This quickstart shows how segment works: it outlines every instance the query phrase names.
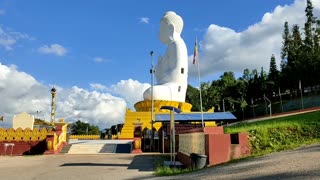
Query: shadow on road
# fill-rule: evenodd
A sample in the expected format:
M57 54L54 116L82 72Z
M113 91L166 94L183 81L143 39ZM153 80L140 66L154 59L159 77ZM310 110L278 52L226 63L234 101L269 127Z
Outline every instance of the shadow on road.
M136 155L133 159L131 163L128 167L128 169L136 169L140 171L154 171L157 166L161 164L164 157L164 155L160 154L144 154L140 155Z
M65 163L61 165L60 166L60 167L67 166L113 166L122 167L126 167L130 164L118 164L102 163Z

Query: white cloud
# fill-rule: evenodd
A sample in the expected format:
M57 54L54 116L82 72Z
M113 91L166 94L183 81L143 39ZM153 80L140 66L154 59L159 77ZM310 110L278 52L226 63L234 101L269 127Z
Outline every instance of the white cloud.
M116 97L108 93L103 93L95 91L89 91L79 87L65 88L55 86L57 90L57 103L56 118L65 118L67 121L72 122L78 120L87 121L90 123L97 125L102 129L112 125L124 122L124 116L126 108L126 102L122 98ZM0 106L0 116L4 115L5 125L11 127L12 116L22 112L26 112L35 115L38 110L42 112L36 116L40 118L44 118L49 121L50 119L51 97L50 90L52 86L47 86L40 83L30 75L24 72L19 71L15 66L8 66L0 64L0 97L1 101ZM96 85L91 85L94 87L100 87Z
M95 57L94 60L96 62L103 62L107 61L107 60L101 57Z
M91 89L99 91L103 91L107 89L107 87L101 84L97 83L90 83L90 85Z
M23 33L17 32L3 28L0 24L0 46L1 46L6 50L13 50L13 46L17 43L17 41L24 39L31 40L35 39L30 37L27 34Z
M7 14L5 13L7 12L3 9L0 9L0 16Z
M200 62L201 73L203 76L216 74L220 74L225 71L232 71L236 73L242 73L245 68L260 70L261 66L268 72L271 54L275 54L279 68L280 60L280 55L282 40L283 25L285 21L288 21L289 25L298 24L301 28L301 32L303 32L302 28L305 21L305 14L306 0L296 0L293 4L282 6L278 6L271 12L265 13L260 22L250 26L245 30L241 32L237 32L231 28L218 26L219 25L211 24L207 29L202 41L200 43ZM320 17L320 2L314 0L313 3L315 16ZM197 67L190 63L189 70L191 76L197 76ZM191 62L192 56L190 56L189 62Z
M146 89L150 87L150 84L146 83L140 83L140 82L136 80L129 79L127 80L122 80L115 85L112 85L109 91L122 97L127 101L128 105L131 109L136 102L144 100L143 99L143 93Z
M64 117L70 120L78 120L87 121L90 123L98 125L101 129L109 127L112 125L124 122L124 115L126 107L125 101L121 98L115 97L108 93L102 93L95 91L88 91L84 89L77 87L73 87L70 89L63 89L59 92L57 90L57 116Z
M59 56L64 56L67 52L67 50L62 46L58 44L53 44L49 46L47 45L45 45L39 48L38 50L40 53L47 54L53 54Z
M149 24L150 19L147 17L142 17L142 19L141 17L139 22L142 23Z

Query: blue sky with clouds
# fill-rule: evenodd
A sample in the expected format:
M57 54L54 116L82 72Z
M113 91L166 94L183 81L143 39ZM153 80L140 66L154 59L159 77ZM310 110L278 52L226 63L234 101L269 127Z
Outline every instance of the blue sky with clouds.
M51 84L58 84L62 86L72 86L76 85L86 88L92 83L101 83L105 85L115 84L120 80L131 78L144 82L149 82L148 70L150 66L149 50L155 50L155 57L164 52L164 47L158 39L159 20L165 11L172 10L183 16L185 26L182 35L188 46L189 54L192 54L195 35L201 40L208 26L213 23L239 31L246 29L250 25L259 21L264 13L272 11L279 3L284 4L292 3L292 0L280 1L275 0L261 1L252 0L240 1L236 0L226 1L181 1L177 0L171 1L131 1L127 0L111 1L65 1L61 0L53 1L20 1L4 0L0 5L5 14L0 17L2 28L21 33L29 37L18 39L16 43L10 46L11 50L0 49L2 64L16 64L21 71L26 71L39 80ZM57 51L40 51L38 48L55 49ZM65 50L59 53L59 47Z
M103 126L123 121L123 110L125 106L132 107L135 102L141 100L143 90L150 86L150 58L149 53L152 49L155 53L155 64L158 56L165 52L165 47L158 39L159 22L161 17L165 12L170 10L174 11L184 19L184 27L182 36L186 43L190 57L189 76L189 83L197 87L196 68L192 67L191 58L196 35L200 43L199 51L201 63L202 81L210 81L217 78L225 71L233 71L237 74L241 74L246 67L251 69L263 67L267 70L271 55L275 54L278 61L281 43L281 34L284 21L288 20L290 24L303 24L305 0L267 0L263 1L251 0L239 0L216 1L209 0L189 1L176 0L166 1L157 0L151 1L146 0L136 1L125 0L111 1L98 0L94 1L65 1L61 0L51 1L35 1L1 0L0 5L0 82L2 77L2 88L0 83L0 96L12 103L18 95L26 99L26 103L30 100L36 107L32 109L21 102L9 108L0 106L0 112L8 117L20 111L34 112L42 108L43 116L47 117L49 113L48 97L44 97L47 90L54 85L60 89L60 108L60 117L67 117L71 122L75 119L83 119ZM31 86L25 93L17 92L17 87L24 88L23 83L19 86L11 81L21 82L16 79L27 78L31 81L21 81L37 85L38 89ZM105 108L118 106L111 106L109 101L113 102L120 102L119 110L105 110ZM320 3L314 0L315 14L319 15ZM89 100L91 104L85 106L81 105ZM118 115L111 113L119 111ZM11 93L4 96L4 92ZM74 97L77 92L79 97Z

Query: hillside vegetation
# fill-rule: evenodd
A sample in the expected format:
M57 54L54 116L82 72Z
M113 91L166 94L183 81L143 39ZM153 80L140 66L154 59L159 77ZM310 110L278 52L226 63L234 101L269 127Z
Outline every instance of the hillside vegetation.
M240 123L233 126L225 127L225 132L228 133L249 132L249 142L253 155L261 155L273 152L295 148L304 145L313 143L320 142L320 111L296 115L268 120L249 123Z

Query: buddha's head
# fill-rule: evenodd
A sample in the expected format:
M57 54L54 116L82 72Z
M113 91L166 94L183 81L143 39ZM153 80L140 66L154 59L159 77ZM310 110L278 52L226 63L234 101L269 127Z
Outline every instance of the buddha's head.
M174 12L173 11L169 11L164 14L160 21L160 27L159 38L161 42L167 44L173 41L174 39L174 34L176 34L180 36L181 33L183 28L183 21L181 17Z

